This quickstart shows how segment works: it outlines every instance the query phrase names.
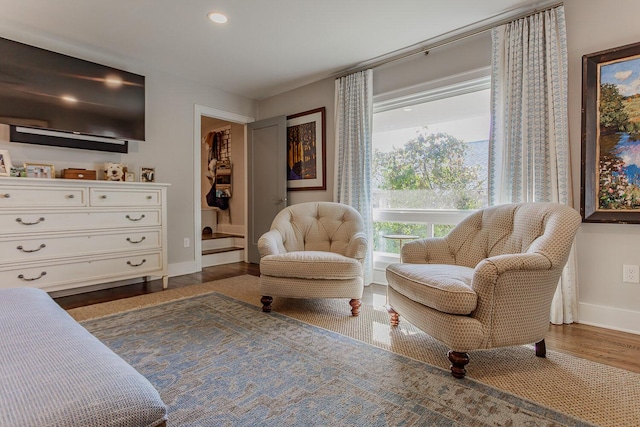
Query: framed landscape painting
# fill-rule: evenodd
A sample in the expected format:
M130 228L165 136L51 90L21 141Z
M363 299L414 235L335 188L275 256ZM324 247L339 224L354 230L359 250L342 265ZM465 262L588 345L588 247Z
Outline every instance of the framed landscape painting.
M302 190L326 190L326 164L325 107L316 109L293 115L287 117L287 187L289 191Z
M581 211L583 222L640 223L640 42L583 56L582 137Z

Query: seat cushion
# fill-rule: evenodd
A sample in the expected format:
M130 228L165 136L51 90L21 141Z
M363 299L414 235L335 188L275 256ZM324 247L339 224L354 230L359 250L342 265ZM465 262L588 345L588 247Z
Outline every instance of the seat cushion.
M462 266L438 264L392 264L387 267L386 274L389 286L408 298L414 301L439 311L451 314L468 315L477 307L477 295L471 287L474 269Z
M278 277L283 277L307 279L348 279L362 276L362 264L356 259L347 257L336 253L319 251L295 251L282 254L270 255L261 258L260 263L260 271L262 275Z

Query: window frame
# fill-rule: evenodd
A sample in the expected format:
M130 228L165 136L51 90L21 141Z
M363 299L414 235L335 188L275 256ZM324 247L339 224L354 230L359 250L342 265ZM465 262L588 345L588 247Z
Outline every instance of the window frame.
M490 67L444 79L374 97L373 114L452 97L491 88ZM396 209L376 208L372 208L372 222L394 222L401 223L426 224L430 234L424 237L433 237L434 225L456 225L465 218L477 210L435 209ZM400 261L399 254L373 251L374 262L373 283L386 284L385 270L388 265ZM450 82L457 79L455 83Z

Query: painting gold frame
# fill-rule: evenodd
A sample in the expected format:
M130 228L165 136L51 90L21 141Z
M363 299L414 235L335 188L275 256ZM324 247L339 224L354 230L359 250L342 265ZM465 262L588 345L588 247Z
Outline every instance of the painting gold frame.
M582 56L582 136L581 211L583 222L606 223L640 223L640 93L636 83L640 81L640 42Z

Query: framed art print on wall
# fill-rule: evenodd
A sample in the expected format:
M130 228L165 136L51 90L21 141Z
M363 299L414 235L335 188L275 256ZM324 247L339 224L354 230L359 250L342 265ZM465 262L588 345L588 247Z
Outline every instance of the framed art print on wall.
M326 190L326 138L325 107L315 109L293 115L287 117L287 187L289 191L304 190Z
M619 223L640 223L640 42L583 56L582 95L582 163L581 186L581 212L584 222Z

